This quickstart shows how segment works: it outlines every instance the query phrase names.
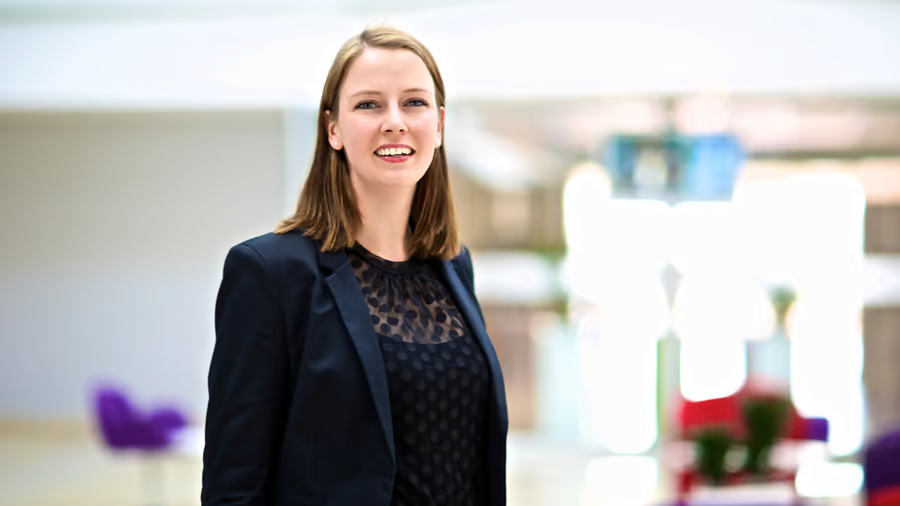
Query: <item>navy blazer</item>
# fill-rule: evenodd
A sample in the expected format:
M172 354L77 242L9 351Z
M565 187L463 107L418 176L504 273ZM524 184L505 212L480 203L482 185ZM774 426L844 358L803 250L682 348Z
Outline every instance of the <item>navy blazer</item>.
M216 341L208 376L209 400L206 418L202 505L317 506L388 506L392 495L396 463L388 389L383 360L366 303L345 251L321 253L320 244L297 231L282 234L266 234L235 246L228 252L215 310ZM466 249L453 260L436 262L435 266L471 332L484 351L491 377L484 452L489 506L506 504L505 473L508 418L501 370L474 294L471 260Z

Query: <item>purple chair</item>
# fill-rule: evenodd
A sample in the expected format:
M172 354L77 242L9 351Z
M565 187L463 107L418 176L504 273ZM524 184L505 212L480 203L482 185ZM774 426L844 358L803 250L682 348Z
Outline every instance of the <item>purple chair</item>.
M873 441L864 451L865 493L865 505L870 506L900 506L900 428L884 434Z
M162 408L147 412L141 411L131 402L122 389L108 386L96 389L93 398L97 425L105 445L115 452L135 451L142 459L144 464L143 481L145 492L155 489L158 499L147 504L161 504L163 493L163 471L159 459L153 459L157 465L151 467L148 457L157 456L174 449L178 443L178 435L188 427L188 419L182 412L170 407Z
M189 424L186 416L174 408L164 408L145 413L137 409L120 389L106 387L98 390L95 394L95 405L97 421L105 442L112 450L164 451L173 445L175 435Z

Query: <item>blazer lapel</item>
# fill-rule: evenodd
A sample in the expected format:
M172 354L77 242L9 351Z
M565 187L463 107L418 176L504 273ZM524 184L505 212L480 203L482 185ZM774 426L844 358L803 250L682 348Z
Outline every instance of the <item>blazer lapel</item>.
M390 410L389 393L383 359L368 308L361 294L359 283L354 274L345 251L320 253L320 263L332 271L326 279L334 297L345 325L356 349L375 402L376 409L386 438L392 461L396 466L396 460Z
M451 260L441 261L442 270L454 300L458 308L463 316L470 331L480 344L488 361L495 400L498 408L502 408L499 413L505 413L506 400L501 370L497 355L489 338L483 323L481 315L473 300L463 285Z

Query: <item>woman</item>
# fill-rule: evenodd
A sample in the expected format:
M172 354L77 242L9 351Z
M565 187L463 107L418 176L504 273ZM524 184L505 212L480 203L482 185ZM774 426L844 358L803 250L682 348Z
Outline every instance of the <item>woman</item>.
M430 52L414 38L395 29L374 27L349 40L337 54L323 89L314 159L294 216L284 221L274 233L251 239L229 250L215 311L217 339L210 368L202 499L203 505L374 505L505 505L505 452L508 423L502 374L473 291L472 265L467 250L459 246L442 139L445 94L442 79Z

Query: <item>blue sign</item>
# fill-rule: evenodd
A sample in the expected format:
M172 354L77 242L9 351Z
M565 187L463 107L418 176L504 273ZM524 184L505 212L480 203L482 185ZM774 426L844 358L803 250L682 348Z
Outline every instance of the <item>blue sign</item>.
M728 133L702 136L672 136L660 137L616 136L609 139L603 154L603 163L610 172L614 187L614 195L619 197L658 198L669 200L730 200L740 169L746 158L745 152L736 138Z

